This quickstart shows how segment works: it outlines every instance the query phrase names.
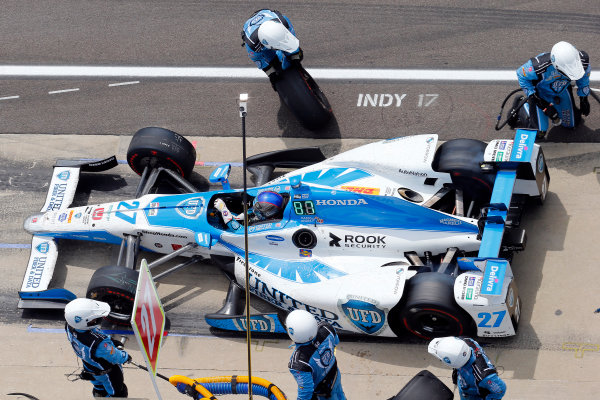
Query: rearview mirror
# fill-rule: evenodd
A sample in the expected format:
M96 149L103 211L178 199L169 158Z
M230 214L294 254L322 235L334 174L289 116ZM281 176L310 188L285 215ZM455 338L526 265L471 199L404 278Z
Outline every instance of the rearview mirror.
M231 164L223 164L214 170L209 177L209 181L212 183L220 182L224 190L229 190L230 188L228 179L231 169Z

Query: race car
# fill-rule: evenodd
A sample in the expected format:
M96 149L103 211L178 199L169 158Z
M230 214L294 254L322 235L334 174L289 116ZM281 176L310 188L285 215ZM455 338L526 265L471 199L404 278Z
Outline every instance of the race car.
M223 309L204 317L211 326L222 329L245 331L247 323L243 315L246 275L250 292L275 306L278 312L252 315L250 330L262 332L285 332L283 323L286 313L300 308L344 331L390 337L410 333L424 339L447 335L510 336L517 332L521 303L511 266L512 254L525 248L526 234L519 226L525 204L544 202L550 179L542 148L535 142L535 131L518 129L513 140L494 140L487 144L474 139L453 139L440 144L435 134L400 137L368 144L326 159L317 148L293 149L260 154L247 159L247 167L256 177L257 186L246 190L229 188L230 164L216 167L208 180L222 185L222 190L199 192L188 180L197 156L191 143L173 131L152 127L139 130L133 137L127 153L127 162L141 177L135 198L108 203L70 208L81 171L102 171L117 165L116 156L98 162L57 161L43 211L26 219L23 227L33 235L31 254L20 293L20 308L61 308L76 295L63 288L49 288L58 252L57 239L89 240L122 246L115 265L97 269L90 281L86 296L111 303L111 320L128 324L137 286L137 258L141 250L165 254L150 265L151 268L179 256L189 258L166 272L153 276L155 280L193 262L211 259L231 281ZM242 213L262 191L275 191L284 197L283 211L277 218L247 223L247 255L243 228L234 230L225 223L214 203L220 198L232 213ZM274 168L293 169L270 181Z

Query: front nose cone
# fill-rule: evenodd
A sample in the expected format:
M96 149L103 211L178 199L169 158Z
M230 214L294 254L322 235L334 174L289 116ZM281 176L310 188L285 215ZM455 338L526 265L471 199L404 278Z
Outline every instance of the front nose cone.
M30 216L24 222L24 229L29 233L34 234L39 231L39 226L40 228L43 216L43 214L41 213Z

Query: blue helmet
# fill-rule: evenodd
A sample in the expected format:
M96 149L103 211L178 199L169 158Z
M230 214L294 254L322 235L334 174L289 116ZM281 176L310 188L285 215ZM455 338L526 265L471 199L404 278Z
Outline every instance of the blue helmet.
M257 195L257 196L254 200L253 206L254 214L261 219L266 219L271 218L278 214L282 210L283 202L283 197L278 193L271 191L263 191Z

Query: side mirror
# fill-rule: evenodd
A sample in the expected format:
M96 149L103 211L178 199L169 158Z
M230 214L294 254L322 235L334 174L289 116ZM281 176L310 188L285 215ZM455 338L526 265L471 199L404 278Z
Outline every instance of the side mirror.
M231 164L223 164L214 170L209 177L209 181L212 183L220 182L224 190L229 190L230 188L228 179L231 169Z
M200 246L209 249L218 242L218 238L214 238L208 233L201 232L196 234L196 243Z

